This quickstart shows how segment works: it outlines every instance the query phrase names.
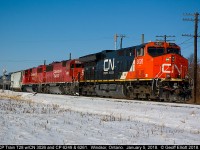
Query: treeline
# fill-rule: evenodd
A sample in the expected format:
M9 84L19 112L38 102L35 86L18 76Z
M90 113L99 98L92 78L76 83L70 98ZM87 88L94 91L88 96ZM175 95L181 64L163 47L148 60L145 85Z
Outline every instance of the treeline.
M200 60L198 57L197 62L197 100L200 105ZM194 55L192 54L188 57L188 61L189 65L188 63L189 67L189 71L188 69L189 73L189 75L193 80L194 76L193 78L194 70Z

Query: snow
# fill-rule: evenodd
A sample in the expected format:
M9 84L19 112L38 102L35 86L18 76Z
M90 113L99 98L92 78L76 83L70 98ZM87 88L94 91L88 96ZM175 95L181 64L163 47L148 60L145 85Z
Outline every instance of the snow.
M169 103L142 101L102 98L75 96L29 93L6 91L2 94L0 90L0 144L3 145L57 145L147 145L200 145L200 128L199 124L200 120L200 106L198 105Z

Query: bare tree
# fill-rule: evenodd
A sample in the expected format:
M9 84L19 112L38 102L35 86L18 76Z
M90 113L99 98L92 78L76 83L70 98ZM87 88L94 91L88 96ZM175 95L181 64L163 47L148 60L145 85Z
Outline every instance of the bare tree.
M199 104L200 102L200 85L198 83L200 83L200 60L198 57L197 61L197 100ZM188 60L188 68L189 66L188 71L190 77L193 78L194 66L194 54L189 54L191 55L187 58Z

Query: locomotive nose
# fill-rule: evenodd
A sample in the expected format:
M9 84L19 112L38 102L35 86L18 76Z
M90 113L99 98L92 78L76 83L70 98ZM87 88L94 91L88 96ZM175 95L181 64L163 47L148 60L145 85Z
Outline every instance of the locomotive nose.
M180 73L181 75L180 68L180 63L177 62L180 62L176 60L179 60L178 56L174 54L175 55L171 55L171 59L172 71L172 77L175 78L180 78Z
M166 56L162 65L162 71L165 75L165 78L169 79L170 78L184 78L187 72L187 62L179 55L175 54L171 54Z
M168 56L167 54L163 60L162 68L162 72L164 75L166 79L174 78L175 76L174 68L175 66L175 59L176 59L175 55L168 54Z

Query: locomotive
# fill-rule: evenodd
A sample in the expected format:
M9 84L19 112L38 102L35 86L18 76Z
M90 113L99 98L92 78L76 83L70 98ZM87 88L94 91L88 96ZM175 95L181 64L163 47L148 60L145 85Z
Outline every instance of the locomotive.
M31 92L54 93L76 95L93 96L117 98L130 99L155 100L184 102L191 98L192 89L191 80L188 75L188 60L182 56L180 47L174 43L162 42L148 42L140 45L124 48L117 50L104 50L100 52L80 57L77 59L61 61L62 62L56 62L46 65L41 65L35 68L31 68L26 70L20 71L21 77L15 78L20 81L11 80L11 89L15 82L21 82L19 90ZM12 80L16 73L10 75Z

